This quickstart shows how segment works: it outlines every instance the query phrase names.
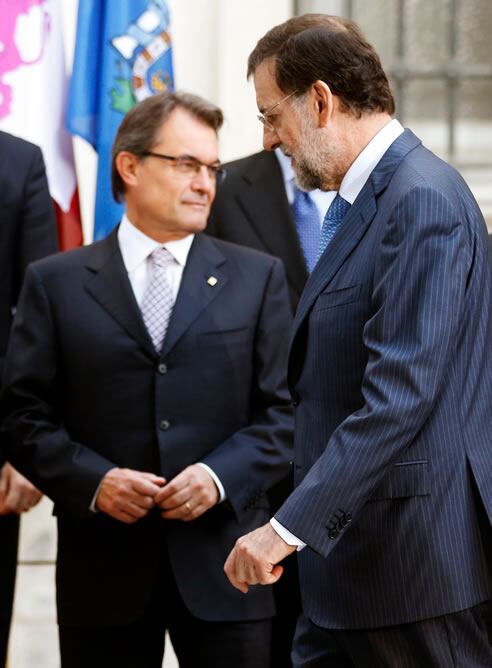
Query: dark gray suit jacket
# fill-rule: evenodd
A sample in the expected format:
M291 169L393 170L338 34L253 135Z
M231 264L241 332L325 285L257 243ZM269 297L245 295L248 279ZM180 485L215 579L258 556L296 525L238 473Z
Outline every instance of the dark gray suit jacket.
M0 131L0 378L14 311L27 265L33 261L57 251L58 247L54 209L49 193L43 158L40 148L22 139Z
M280 165L274 153L267 150L226 164L227 176L223 184L219 188L212 209L206 232L215 237L230 241L266 252L280 258L283 262L286 272L292 306L295 310L308 276L305 260L302 252L291 209L287 197Z
M22 139L0 131L0 379L3 368L9 333L25 270L28 263L57 251L56 221L47 183L44 163L41 151L38 147ZM10 619L16 568L18 516L9 515L0 519L0 616L1 620ZM6 650L6 638L1 637L1 631L8 632L8 623L3 620L0 631L0 666L4 663L3 654ZM4 439L0 437L0 468L4 463L7 454Z
M161 355L156 353L142 319L120 253L115 232L101 242L30 265L13 326L5 370L6 427L13 436L12 462L54 500L58 523L57 595L59 623L81 625L125 624L137 618L144 609L160 568L159 549L164 534L176 582L186 605L194 616L209 621L234 621L266 618L274 613L271 588L256 588L247 598L227 582L222 566L238 537L269 520L269 505L265 492L291 468L292 411L286 385L287 332L292 324L282 263L270 256L200 235L193 241ZM164 521L157 511L131 527L103 515L89 513L89 506L104 474L115 466L155 472L170 480L187 466L200 461L210 466L224 485L228 500L191 522Z

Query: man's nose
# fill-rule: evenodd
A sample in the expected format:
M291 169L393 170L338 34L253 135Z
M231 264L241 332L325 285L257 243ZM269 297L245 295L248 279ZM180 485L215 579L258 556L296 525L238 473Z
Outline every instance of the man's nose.
M216 185L216 180L214 175L211 175L209 169L205 165L201 165L198 171L194 174L192 182L192 188L204 192L211 193L215 191Z
M270 128L264 124L263 129L263 145L264 149L269 151L274 150L280 146L281 142L278 135L276 130L274 128Z

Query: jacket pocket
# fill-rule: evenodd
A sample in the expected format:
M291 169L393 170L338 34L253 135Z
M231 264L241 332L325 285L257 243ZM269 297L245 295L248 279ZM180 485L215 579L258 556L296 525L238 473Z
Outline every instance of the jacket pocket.
M321 310L340 306L354 302L359 299L361 288L361 284L326 292L322 292L318 297L314 306L313 310Z
M382 482L377 488L368 501L372 501L430 495L431 493L431 479L429 462L425 460L417 461L405 461L399 462L393 466Z

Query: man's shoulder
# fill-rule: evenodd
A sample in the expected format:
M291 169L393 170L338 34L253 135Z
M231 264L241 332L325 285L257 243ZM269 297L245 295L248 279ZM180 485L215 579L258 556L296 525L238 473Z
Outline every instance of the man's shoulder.
M106 239L91 244L66 251L56 253L43 258L31 263L30 267L32 272L41 277L46 278L53 276L65 275L88 265L98 257L103 255L109 241Z
M403 160L395 175L394 184L402 190L402 195L411 200L416 198L427 199L432 198L444 201L457 210L461 210L464 204L477 208L476 202L467 184L457 169L435 154L424 146L420 145Z
M397 172L406 183L410 187L416 186L425 188L426 186L430 189L445 190L452 184L458 182L464 182L462 177L458 171L451 165L432 151L420 142L408 152L398 166Z
M36 153L40 152L40 148L36 145L24 139L0 130L0 150L4 159L10 161L12 157L18 159L23 157L30 158Z
M390 214L397 205L400 209L400 215L393 218L401 230L405 219L409 224L406 229L416 231L434 225L437 220L451 230L458 225L471 245L478 236L483 236L484 220L477 202L461 174L452 166L421 144L406 155L392 176L388 188L386 213Z

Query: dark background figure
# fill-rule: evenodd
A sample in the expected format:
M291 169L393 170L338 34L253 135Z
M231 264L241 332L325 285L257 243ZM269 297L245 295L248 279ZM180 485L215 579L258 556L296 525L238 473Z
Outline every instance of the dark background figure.
M0 378L3 371L5 353L13 316L26 267L30 262L55 252L57 248L56 225L53 207L48 188L42 154L40 148L21 139L0 131ZM27 480L6 463L4 443L0 443L0 666L5 665L14 592L20 513L32 507L40 498L39 493Z
M314 13L292 19L266 33L250 56L248 71L254 78L258 108L265 117L276 106L276 114L264 131L264 147L271 150L282 144L291 154L300 185L338 190L323 224L318 262L310 275L296 312L290 350L288 380L295 407L295 490L268 524L239 540L225 567L237 589L247 592L249 585L274 583L282 574L281 560L298 547L303 611L296 632L292 662L296 668L331 665L367 668L377 665L444 668L459 662L468 667L492 665L492 654L483 620L484 606L491 598L490 567L487 556L492 516L492 451L489 444L492 431L492 275L485 222L473 195L458 172L430 152L415 135L394 119L394 99L377 54L353 21Z
M213 236L269 253L281 259L285 268L292 306L295 310L308 276L308 271L297 233L293 214L288 199L281 167L275 152L261 151L261 152L226 164L227 177L218 190L207 226L207 233Z
M263 151L226 164L227 177L218 189L212 208L206 231L211 236L266 252L281 259L285 267L292 309L294 313L310 272L300 237L300 227L306 224L305 217L294 204L297 196L308 198L307 215L313 210L314 224L317 228L317 243L323 218L335 194L316 190L310 193L300 193L294 183L294 174L289 159L278 150L274 152ZM272 627L272 649L271 664L273 668L290 665L290 654L297 618L301 610L301 606L296 555L292 555L283 563L285 570L280 581L273 586L277 611ZM269 493L272 510L276 511L293 489L293 479L291 471L288 476L274 487Z
M223 571L224 558L240 534L263 523L270 516L266 491L289 471L292 452L292 410L286 384L287 343L282 337L292 323L286 279L279 259L203 235L220 172L217 135L223 116L218 108L195 96L169 93L148 98L127 113L113 146L113 186L115 197L125 199L126 212L119 227L103 241L32 264L28 270L10 340L5 369L5 427L12 435L12 461L54 500L58 526L57 599L61 657L64 668L107 666L161 668L166 627L181 666L269 668L272 589L259 588L250 599L231 587Z

